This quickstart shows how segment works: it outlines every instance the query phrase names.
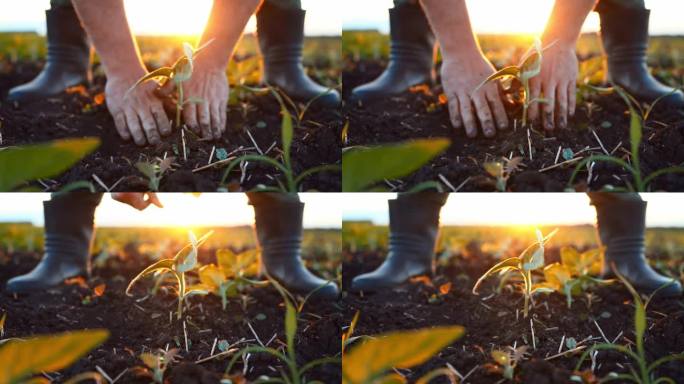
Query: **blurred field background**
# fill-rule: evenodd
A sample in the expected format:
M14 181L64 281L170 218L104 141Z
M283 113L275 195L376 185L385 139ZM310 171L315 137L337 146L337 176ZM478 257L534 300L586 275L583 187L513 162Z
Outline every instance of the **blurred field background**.
M321 81L327 81L329 86L335 86L340 75L341 55L341 38L333 36L321 36L319 37L306 37L304 47L304 63L311 76ZM45 37L35 33L0 32L0 73L8 74L12 72L17 62L39 62L44 59L46 52ZM172 64L182 53L182 42L197 43L198 36L137 36L143 59L150 69ZM252 34L248 34L243 37L228 68L229 80L232 84L254 84L259 82L261 65L256 36ZM103 74L101 68L97 67L96 74Z
M441 227L437 250L441 258L448 258L454 255L471 255L481 252L501 257L509 255L516 256L518 252L535 241L535 227L526 225L514 226L464 226L446 225ZM342 228L343 249L348 252L381 251L387 249L389 228L385 225L376 225L370 221L344 221ZM659 258L668 259L684 267L684 228L660 228L647 228L646 237L647 254L657 254ZM560 229L548 245L551 247L573 246L578 249L594 248L598 246L595 227L589 225L579 225L575 226L539 226L542 233L546 234L557 228Z
M93 251L95 265L110 259L145 258L154 260L173 257L188 241L188 233L186 228L122 227L97 227ZM303 257L307 260L310 267L330 277L334 277L341 262L341 238L339 229L305 229L303 237ZM43 228L29 223L0 223L0 267L8 262L16 253L41 253L43 248ZM237 252L257 247L253 226L236 226L233 227L191 228L198 237L211 230L215 231L200 250L209 251L220 249L230 249Z
M649 57L649 63L656 75L673 84L684 84L684 36L652 36L650 42L648 53ZM389 36L374 30L344 30L342 34L342 55L346 65L363 60L385 61L388 57L389 51ZM487 57L498 68L516 63L532 44L533 36L528 34L520 35L498 35L478 34L478 39ZM585 62L601 56L602 51L599 34L594 33L585 33L580 38L577 48L579 57ZM602 76L601 72L593 75Z

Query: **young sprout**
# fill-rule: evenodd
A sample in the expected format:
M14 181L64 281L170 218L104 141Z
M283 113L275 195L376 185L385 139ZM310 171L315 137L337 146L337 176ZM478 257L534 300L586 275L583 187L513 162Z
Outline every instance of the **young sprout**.
M528 109L534 103L547 103L548 99L539 97L530 100L530 80L540 74L541 70L542 56L542 51L546 48L542 48L540 39L535 38L533 45L522 58L520 64L516 66L509 66L502 69L491 75L480 84L475 90L476 91L487 84L501 79L510 78L517 79L522 85L523 94L521 95L523 105L522 118L522 126L527 128L528 116Z
M263 353L268 354L285 363L289 372L281 372L281 378L274 378L266 377L262 382L279 382L293 384L302 384L313 382L306 379L305 374L310 370L318 366L328 364L340 364L342 360L338 357L324 357L307 363L300 367L298 364L295 347L295 337L297 330L299 318L305 304L310 296L327 283L316 289L310 293L302 300L298 302L296 298L274 279L268 276L270 283L276 288L283 298L286 308L284 325L286 342L284 352L278 349L262 346L249 346L242 349L232 357L228 365L225 372L229 374L236 362L246 354Z
M151 274L162 273L168 273L175 277L178 287L178 296L177 319L182 319L184 301L190 296L200 294L205 294L208 292L197 290L190 290L186 288L186 278L185 273L194 269L197 265L198 248L206 241L213 231L208 232L198 240L190 230L189 235L190 243L181 249L174 258L160 260L149 266L137 275L129 284L126 290L126 294L131 296L130 291L134 284L140 279Z
M513 173L519 170L522 163L522 157L516 157L509 159L503 156L502 161L497 161L485 163L484 167L488 174L496 179L496 187L498 192L505 192L507 188L507 184L508 180Z
M157 354L149 353L142 353L139 357L143 362L152 372L152 377L155 383L160 384L164 384L164 374L169 365L176 362L176 358L178 357L178 349L173 349L166 351L160 349Z
M224 250L218 250L216 254L217 264L211 264L201 267L198 272L200 284L195 285L188 288L190 290L205 291L213 293L221 297L223 310L225 310L228 302L228 298L235 297L244 291L246 287L254 285L261 287L269 283L266 281L257 281L249 279L246 276L256 275L258 268L258 250L250 250L237 254L227 249Z
M136 163L136 167L141 173L147 177L149 181L148 185L151 191L158 191L160 184L165 172L171 169L171 164L175 161L175 157L168 157L164 159L159 159L154 162L140 162Z
M561 256L561 263L553 263L545 267L543 272L546 281L534 285L533 290L536 289L542 291L555 291L565 295L568 308L571 308L573 297L579 295L591 287L598 284L607 284L613 282L613 280L603 280L591 276L600 274L602 269L604 248L596 248L580 253L574 247L563 247L560 252Z
M166 85L168 81L173 81L176 89L176 103L175 126L180 128L181 124L181 114L184 106L189 103L203 103L205 100L193 98L185 98L183 84L192 78L195 57L205 48L212 43L213 38L200 47L194 48L187 42L183 42L183 47L184 55L179 58L171 67L161 67L149 73L138 80L131 88L131 90L143 83L150 80L161 78L163 82L162 86Z
M626 346L610 343L602 343L593 345L584 351L576 365L575 371L579 371L582 364L588 357L594 355L600 350L612 350L627 355L637 363L638 371L630 367L630 373L624 373L620 374L612 372L599 382L604 382L618 380L626 382L629 381L639 384L675 383L675 381L667 377L655 377L655 370L663 364L679 360L684 362L684 353L673 354L662 357L649 364L646 357L646 353L644 343L644 336L647 326L646 308L651 300L658 291L673 282L669 282L654 291L644 304L639 294L634 288L617 270L614 265L610 265L615 274L630 292L633 297L635 309L634 317L636 352L634 352L630 346Z
M515 369L518 363L524 359L527 352L528 346L523 346L515 348L509 346L506 350L492 350L491 357L497 365L491 366L497 373L499 373L506 379L513 380L514 378Z
M658 177L666 174L675 173L684 173L684 167L680 166L675 166L659 169L644 177L640 167L640 157L639 150L642 140L644 123L651 113L656 104L664 97L669 95L667 94L662 96L655 101L645 110L641 106L639 102L632 96L619 86L616 85L611 88L606 89L594 88L603 92L608 93L615 91L623 100L628 106L630 117L630 128L629 132L631 145L630 156L630 163L620 158L610 155L593 155L586 158L579 162L574 170L568 183L568 189L573 189L573 184L575 179L582 168L589 166L598 161L608 162L616 164L631 173L634 179L634 185L626 181L627 191L644 192L648 190L651 183ZM617 192L623 190L618 188L611 188L611 190Z
M269 187L261 185L256 188L259 191L265 191L291 193L295 193L299 191L299 186L304 179L314 174L322 172L340 172L341 166L334 164L329 164L312 167L295 176L291 158L291 149L294 133L292 115L286 106L282 96L272 87L267 87L278 101L280 105L282 117L281 128L282 152L282 163L272 158L265 155L254 155L252 154L240 156L230 162L225 170L220 184L225 185L227 177L234 168L240 166L243 162L250 161L263 163L273 167L284 174L285 181L276 180L279 187Z
M545 244L557 233L558 229L553 230L551 233L544 237L538 228L536 232L537 241L529 246L517 257L512 257L504 260L498 263L491 268L480 277L473 288L472 292L477 295L477 289L484 280L491 275L498 273L502 274L510 271L517 272L522 276L524 284L524 317L528 317L529 307L529 303L536 290L533 289L532 278L532 271L542 268L544 265Z

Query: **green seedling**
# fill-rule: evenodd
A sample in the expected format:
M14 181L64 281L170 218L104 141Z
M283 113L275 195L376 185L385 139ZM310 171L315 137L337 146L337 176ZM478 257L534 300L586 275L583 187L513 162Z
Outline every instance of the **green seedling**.
M369 384L392 383L406 383L405 378L395 373L387 373L393 369L408 369L426 362L433 356L457 340L465 334L465 329L460 326L443 326L434 328L405 331L397 331L371 337L369 336L357 342L344 356L344 363L342 369L342 384ZM426 384L438 376L447 376L451 382L456 382L455 374L447 368L439 368L427 373L416 381L417 384Z
M172 349L167 351L160 349L157 354L151 353L143 353L139 355L140 360L142 360L146 367L151 370L151 375L155 383L162 384L164 383L164 374L167 368L173 363L175 363L178 356L178 349Z
M10 192L18 189L27 190L26 184L31 181L58 176L96 149L100 144L100 140L96 138L80 138L78 139L66 139L31 145L0 148L0 192ZM83 186L83 182L79 182L68 189Z
M266 281L256 281L245 277L256 275L258 268L258 249L250 250L237 254L227 249L223 250L218 250L216 254L217 264L211 264L201 267L198 272L200 283L188 288L190 290L206 291L217 295L221 297L223 310L226 309L229 298L236 297L244 292L245 289L250 286L263 286L269 283Z
M568 188L573 189L574 181L581 169L599 161L607 162L616 164L629 172L633 177L634 181L634 185L626 181L627 188L624 190L635 192L644 192L649 190L649 186L657 177L673 173L684 173L684 166L679 166L667 167L656 171L648 175L643 175L641 170L639 149L642 141L643 131L644 124L650 115L657 102L667 95L662 96L653 103L646 109L641 108L641 104L619 86L614 86L611 88L598 90L608 93L614 90L624 101L628 107L630 118L630 141L631 145L630 156L630 163L620 158L610 155L593 155L586 158L579 162L574 170L568 183ZM621 188L611 188L611 190L616 192L623 191Z
M566 296L567 306L571 308L573 297L578 295L599 284L608 284L613 282L613 280L605 280L596 278L591 275L599 275L602 269L604 248L596 248L580 253L575 248L569 247L563 247L560 252L561 256L561 263L553 263L545 267L543 272L546 281L534 285L533 289L548 291L555 291Z
M528 111L530 106L535 103L547 103L549 100L541 97L530 99L531 92L530 89L530 80L540 74L542 62L542 51L544 50L541 45L541 41L537 38L532 46L522 58L519 65L515 66L509 66L502 69L491 75L480 84L475 90L476 91L485 85L492 82L503 79L512 78L517 79L522 85L523 94L521 96L523 106L522 117L522 126L527 128L528 120Z
M189 98L185 99L183 84L192 78L195 57L205 48L212 43L213 39L199 47L194 49L189 43L185 42L183 44L184 55L179 58L171 67L161 67L149 73L138 80L129 91L129 92L141 84L151 80L162 79L162 87L170 81L174 83L176 91L176 99L175 127L181 127L181 117L182 111L185 105L191 103L201 103L206 102L201 99Z
M420 139L369 147L363 147L357 146L344 148L342 154L342 188L343 192L379 191L386 190L379 185L383 181L405 177L416 171L447 149L451 143L450 139L442 138L434 138L432 139ZM429 189L435 189L441 192L443 188L438 182L428 181L414 186L410 192L416 192Z
M517 272L522 276L524 285L524 317L528 317L529 307L532 296L537 290L533 289L532 276L532 271L541 269L544 265L545 244L557 233L558 229L556 229L544 237L540 230L536 229L536 233L537 241L525 249L519 256L508 258L496 264L482 275L478 280L473 288L472 292L477 295L477 289L486 278L496 273L503 274L510 272Z
M610 343L605 343L595 344L586 350L581 356L574 370L579 371L582 364L589 356L600 350L610 350L618 352L628 356L637 364L637 370L631 368L629 373L611 373L600 382L605 382L615 380L628 381L640 384L651 384L666 383L675 384L674 380L668 377L656 377L655 370L663 364L670 362L679 360L684 361L684 353L675 354L662 357L649 364L646 357L646 353L644 345L644 336L647 326L646 309L651 298L661 289L670 284L669 283L660 288L653 293L644 304L639 294L634 288L617 270L613 264L612 267L614 273L630 292L634 299L635 311L634 316L636 352L626 346Z
M171 169L171 164L175 161L175 157L168 157L164 159L158 159L154 162L140 162L136 163L136 168L144 175L148 178L148 185L151 191L158 191L162 179L164 175L167 171Z
M59 371L69 366L106 340L109 336L109 331L104 329L67 332L53 335L36 336L26 339L11 339L0 343L0 383L14 384L27 383L49 383L50 381L42 377L33 377L44 372ZM91 371L77 375L65 383L74 383L88 379L101 379L100 375Z
M282 116L281 127L282 163L272 158L262 154L251 154L240 156L228 163L221 180L221 185L225 185L229 174L234 169L244 163L252 161L262 163L273 167L282 173L285 179L284 181L276 180L279 187L259 186L255 190L264 191L291 193L295 193L299 191L299 186L304 179L317 173L324 172L340 172L340 166L335 164L330 164L322 165L310 168L295 176L294 170L292 166L291 155L291 149L294 133L292 115L286 106L284 101L280 94L270 86L269 89L273 95L279 102Z
M285 353L279 349L263 346L249 346L242 349L233 356L226 369L226 373L228 376L237 361L247 354L260 353L268 354L283 362L288 367L288 372L281 372L281 378L261 377L259 382L270 382L292 384L321 383L318 381L312 380L308 380L305 374L312 369L318 366L328 364L341 364L341 359L338 357L325 357L311 361L300 367L297 362L295 346L295 341L300 313L308 299L316 290L310 293L302 300L298 302L296 298L275 280L269 276L269 281L278 291L281 295L284 301L286 309L284 326L286 339Z
M490 365L489 368L502 375L505 379L512 380L514 379L515 369L520 361L524 360L528 346L523 346L515 348L509 346L506 350L492 350L491 357L497 365Z
M511 175L515 172L519 170L522 163L522 157L515 157L511 159L504 157L501 161L489 162L484 164L485 171L491 176L495 178L497 191L504 192L507 190L507 183Z
M183 313L183 306L186 299L192 295L207 294L207 291L193 290L186 289L186 277L185 273L194 269L197 265L198 248L204 243L214 231L210 231L197 240L193 232L189 232L189 237L190 243L181 249L174 258L160 260L149 266L137 275L129 284L126 290L126 294L131 296L130 291L135 283L142 278L152 274L166 273L170 274L175 278L178 285L178 296L177 319L181 320Z

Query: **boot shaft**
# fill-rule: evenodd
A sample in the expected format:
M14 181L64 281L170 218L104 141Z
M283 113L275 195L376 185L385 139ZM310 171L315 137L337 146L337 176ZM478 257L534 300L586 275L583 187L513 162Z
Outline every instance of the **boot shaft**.
M290 9L281 7L266 0L256 14L257 24L257 35L261 52L264 59L264 64L269 65L281 63L301 63L303 50L305 11L300 9Z
M611 5L612 6L596 7L599 13L601 26L601 36L603 47L608 59L609 66L616 66L630 64L645 64L649 38L649 26L650 10Z
M67 258L87 260L92 245L94 230L94 213L103 195L89 193L71 192L66 195L60 196L44 202L45 236L45 253Z
M288 257L298 258L300 254L303 226L303 214L304 204L295 197L279 193L265 193L261 192L250 195L250 203L254 206L255 218L255 229L263 260L279 257Z
M431 263L439 230L439 216L442 204L423 196L418 195L389 201L390 232L389 245L390 257L406 257L412 259L421 260Z
M68 64L76 69L85 71L89 69L91 52L90 46L87 35L81 24L79 19L73 7L58 7L46 11L47 39L47 60L48 64L53 63Z
M400 61L418 66L431 68L433 64L435 37L427 18L420 5L416 4L403 4L395 7L389 10L390 30L391 45L390 50L390 63Z

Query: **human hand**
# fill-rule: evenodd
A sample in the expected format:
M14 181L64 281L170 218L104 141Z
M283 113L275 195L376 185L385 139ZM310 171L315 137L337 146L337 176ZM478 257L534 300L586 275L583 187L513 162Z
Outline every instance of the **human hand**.
M229 86L224 67L213 68L205 64L199 57L195 62L192 77L187 81L182 83L185 100L192 100L183 106L183 119L187 126L205 139L219 139L226 130L227 110L227 105L229 94Z
M163 208L163 206L159 200L156 193L150 192L137 193L129 192L121 192L117 193L112 193L112 198L117 201L124 203L132 207L141 211L145 209L150 205L153 204L159 208Z
M491 64L481 53L477 52L464 58L445 58L443 62L441 72L443 88L448 100L448 106L452 125L458 129L464 127L468 137L473 138L477 136L478 119L485 137L494 137L497 127L500 131L508 128L508 118L504 106L499 83L495 82L483 85L478 88L486 78L495 72L495 68Z
M547 46L542 55L541 71L539 75L530 79L530 90L529 101L540 97L544 99L544 103L535 102L530 107L528 115L531 121L539 121L541 115L541 123L545 130L552 130L556 127L563 128L567 127L568 116L574 116L576 107L576 83L578 75L578 61L573 44L562 44L557 42Z
M162 102L155 94L158 84L153 81L145 82L134 87L138 78L134 77L124 77L112 76L108 78L105 90L106 101L108 109L114 119L116 128L120 136L125 140L133 139L136 144L140 146L151 144L155 145L161 143L161 137L171 134L171 123L164 110Z

